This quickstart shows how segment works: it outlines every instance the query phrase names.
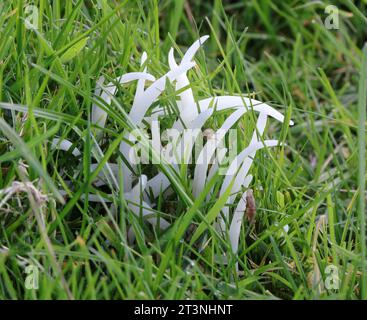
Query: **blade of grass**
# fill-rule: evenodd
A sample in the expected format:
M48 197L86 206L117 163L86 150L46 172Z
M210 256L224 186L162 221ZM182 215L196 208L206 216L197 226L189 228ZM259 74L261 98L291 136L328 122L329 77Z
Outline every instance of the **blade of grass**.
M366 243L366 206L365 202L366 200L365 196L366 180L366 129L366 103L367 69L367 43L363 47L362 62L362 66L360 74L358 97L358 112L359 116L358 129L358 156L359 160L358 175L359 197L359 206L360 232L361 258L362 266L361 285L362 291L361 295L362 299L367 299L367 284Z
M60 203L64 204L65 202L62 196L59 192L48 173L43 170L42 166L32 153L28 146L27 146L15 131L0 117L0 128L8 139L17 147L22 155L28 162L30 166L36 170L38 174L42 177L56 198Z

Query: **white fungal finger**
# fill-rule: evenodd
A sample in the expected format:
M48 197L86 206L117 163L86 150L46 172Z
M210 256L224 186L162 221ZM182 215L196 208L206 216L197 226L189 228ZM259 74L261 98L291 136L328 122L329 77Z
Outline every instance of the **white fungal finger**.
M233 216L230 226L229 231L229 235L232 251L232 252L236 254L238 250L238 246L240 234L241 227L244 216L244 213L246 209L246 192L244 192L241 197L235 210ZM250 176L247 176L243 183L243 188L247 188L251 182L252 178L252 175L248 175Z
M276 140L266 140L262 142L258 142L251 144L241 152L237 156L230 165L228 169L220 191L220 196L226 191L229 186L231 181L237 174L238 170L240 166L246 158L254 152L261 149L265 147L271 147L276 146L280 143ZM222 210L224 217L228 219L228 207L225 206ZM225 229L225 223L223 219L219 215L220 224L221 222L221 227L224 232ZM232 188L231 191L232 194Z
M256 150L254 152L247 156L245 160L244 160L232 186L232 195L230 195L227 201L227 205L231 205L240 189L243 181L247 175L248 172L253 162L254 158L256 154ZM256 142L261 141L261 137L265 129L267 120L267 115L263 113L260 113L256 125L256 129L253 134L250 145Z
M197 164L195 167L193 189L193 193L195 197L198 197L201 192L204 188L206 182L206 178L208 166L211 159L215 151L228 131L238 120L246 111L242 109L243 110L238 110L231 114L225 121L222 126L217 132L215 136L208 140L197 159Z
M207 35L201 37L193 43L185 53L183 59L182 58L182 63L184 63L192 61L193 58L196 53L204 43L210 37Z
M184 123L186 127L189 125L190 121L196 117L198 113L195 100L191 88L187 88L186 90L182 91L179 95L181 99L179 106L180 117ZM186 72L177 77L176 87L176 91L178 91L185 87L189 87L190 83L187 77ZM177 69L178 67L174 58L173 52L173 48L171 48L168 59L171 70Z
M106 183L112 175L115 181L117 179L119 175L119 168L118 164L112 163L106 163L103 168L98 174L97 178L93 181L94 186L99 186L106 185ZM90 168L91 172L94 172L98 165L98 163L94 163L90 165Z
M111 96L115 96L117 89L116 85L112 82L105 86L103 84L104 79L102 76L97 82L95 93L98 97L102 91L101 98L107 105L111 105ZM122 75L115 80L115 83L123 84L137 80L141 80L145 82L144 80L155 81L155 77L145 72L133 72ZM99 126L104 128L107 117L107 112L94 103L92 107L92 111L91 116L92 123L99 125Z
M170 182L168 178L166 177L164 173L161 172L159 173L147 182L147 184L146 189L150 191L152 194L154 198L157 198L161 192L165 190L170 186Z
M54 138L51 143L51 147L55 149L64 151L68 151L73 147L73 143L70 141L66 139ZM76 157L81 155L81 154L78 148L75 147L72 152L72 154Z
M229 96L219 96L217 97L209 98L199 101L199 106L201 111L207 110L211 104L218 111L220 111L232 108L238 108L242 107L246 109L246 110L250 110L252 105L253 110L257 112L266 114L281 122L284 122L284 116L278 111L272 107L266 104L261 102L254 99L250 99L245 97ZM293 121L290 121L290 125L294 125Z
M134 101L133 105L129 114L132 122L137 125L141 122L145 115L148 109L152 104L159 96L165 88L167 77L171 82L175 80L178 76L192 68L196 63L186 63L181 65L176 69L170 71L160 78L155 81L149 88L145 90L143 94Z
M125 194L125 198L128 202L128 206L132 211L135 215L139 216L141 213L144 217L152 215L154 211L147 202L142 200L142 196L147 184L147 178L144 174L140 178L139 183L132 189L130 193ZM160 217L147 217L146 220L154 226L157 226L159 221L159 227L164 230L170 226L170 223L164 219Z

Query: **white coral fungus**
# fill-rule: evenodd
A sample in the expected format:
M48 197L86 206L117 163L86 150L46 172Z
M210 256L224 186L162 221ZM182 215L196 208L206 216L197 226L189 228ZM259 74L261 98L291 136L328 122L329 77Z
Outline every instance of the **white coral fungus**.
M134 72L125 74L105 86L103 76L97 83L96 93L107 105L111 105L112 99L118 89L116 85L126 83L137 80L137 86L133 103L129 115L129 119L135 126L143 128L143 122L152 123L152 116L148 116L147 111L156 118L165 116L164 109L157 102L160 95L165 89L167 80L174 84L179 98L177 102L179 116L173 126L182 135L174 142L168 142L163 151L172 150L182 148L181 142L185 142L183 157L191 153L194 143L188 143L184 132L186 128L202 130L207 120L218 112L225 110L233 110L232 114L225 120L221 128L216 131L206 129L205 134L207 138L206 143L198 156L193 173L192 190L193 198L197 198L201 193L210 179L219 170L218 161L210 165L204 158L209 159L218 151L218 146L228 132L245 113L252 110L259 114L249 145L232 159L226 170L219 194L221 196L230 188L229 196L218 217L216 226L220 232L224 232L229 224L229 239L233 253L237 253L241 226L246 205L246 191L243 192L234 210L230 221L230 209L235 203L238 193L242 190L247 190L252 178L249 172L257 151L265 147L274 147L280 144L277 140L262 140L268 117L273 118L280 122L284 122L284 116L269 105L256 100L241 96L219 96L196 100L192 91L188 77L186 73L196 65L193 59L200 47L210 37L204 36L199 39L187 50L179 64L175 61L173 47L169 52L168 59L170 70L164 75L157 79L147 71L147 67L141 72ZM124 192L129 207L136 215L143 214L152 225L156 226L159 220L160 229L167 229L171 224L162 217L158 218L152 215L154 203L150 202L148 194L156 199L160 194L171 186L170 180L162 171L149 179L146 175L136 176L136 164L132 163L128 166L124 162L122 166ZM108 163L95 182L97 186L105 184L105 177L109 176L116 180L118 176L118 164ZM93 123L104 128L107 118L107 112L94 103L91 118ZM125 158L129 160L133 146L125 141L120 143L120 151ZM52 145L57 149L68 150L72 145L69 141L54 139ZM125 139L135 143L134 137L126 131ZM147 55L144 51L141 58L141 66L147 61ZM98 196L90 195L90 201L98 201L102 199ZM151 148L159 149L162 145L153 143ZM81 153L74 147L73 155L77 156ZM179 173L180 167L174 164L173 168ZM146 89L146 81L152 82ZM95 169L98 164L93 164L91 170ZM225 148L220 151L225 153L227 149ZM154 136L154 125L151 132ZM132 183L136 177L138 182ZM294 125L291 120L289 124ZM163 152L163 156L168 153Z

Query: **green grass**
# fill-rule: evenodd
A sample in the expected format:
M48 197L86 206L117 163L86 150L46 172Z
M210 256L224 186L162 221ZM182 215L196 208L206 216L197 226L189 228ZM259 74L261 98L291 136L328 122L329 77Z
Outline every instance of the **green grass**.
M290 299L367 299L365 152L366 148L366 92L367 52L363 50L367 18L367 2L333 1L339 9L339 30L329 30L324 27L326 2L284 1L181 1L121 1L91 0L79 1L13 0L0 3L0 191L8 188L15 181L32 181L40 192L50 198L42 207L32 192L14 194L0 209L0 299ZM251 185L256 202L256 222L251 226L246 220L242 226L238 258L231 254L229 242L213 228L213 222L226 200L222 198L205 199L211 184L197 200L191 196L191 182L182 166L180 175L174 174L170 166L158 165L169 176L175 193L165 201L162 196L156 201L155 212L174 224L165 233L156 230L129 211L122 190L110 185L103 190L91 184L106 162L121 162L118 147L125 130L135 129L127 116L135 91L136 84L123 86L110 107L104 106L93 94L97 79L102 75L111 80L129 71L139 71L141 53L146 51L150 60L148 68L156 76L168 71L167 55L171 45L183 53L194 40L207 33L211 37L196 57L198 67L189 74L195 96L201 98L224 94L252 93L260 100L270 104L296 123L289 128L270 121L266 137L284 142L285 146L258 153L250 172L254 177ZM108 120L99 149L94 142L96 126L89 121L93 101L108 111ZM68 139L83 153L78 160L68 152L51 149L49 141L56 136ZM38 31L25 28L25 6L35 4L39 10ZM237 123L242 147L248 143L253 126L250 114ZM39 267L39 289L25 289L26 265ZM326 269L330 264L339 268L339 289L327 289L322 285L327 278ZM112 197L115 213L110 205L88 201L87 194ZM160 100L175 110L174 88L169 87ZM128 243L126 236L131 225L137 238L133 245ZM218 129L225 119L225 115L216 118L209 124ZM139 168L147 175L154 173L158 168L147 166ZM214 177L211 183L216 190L220 190L220 178ZM224 264L217 258L228 252L228 264ZM100 160L100 165L90 174L90 164ZM192 225L198 226L192 239L188 235ZM63 198L59 193L60 188L68 193ZM288 234L282 230L288 224Z

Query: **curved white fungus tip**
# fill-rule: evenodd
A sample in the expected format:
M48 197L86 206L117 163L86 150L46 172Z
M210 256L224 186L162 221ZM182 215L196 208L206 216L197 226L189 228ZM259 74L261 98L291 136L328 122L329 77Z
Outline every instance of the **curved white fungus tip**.
M117 78L116 81L121 84L123 84L137 80L143 80L154 81L156 80L154 76L148 73L144 72L131 72L126 74L125 74Z
M169 71L166 75L169 80L172 81L174 80L179 76L195 66L197 64L194 62L186 62L188 63L183 63L179 65L176 69L172 70Z
M148 55L147 57L147 54L145 50L142 54L141 59L141 66L144 64L147 59Z
M54 138L51 143L51 146L52 148L64 151L69 151L69 150L73 145L74 144L70 141L66 139ZM81 155L81 153L78 148L75 147L72 152L72 154L76 157Z
M196 53L199 49L209 37L210 36L206 35L200 38L193 43L188 49L184 55L182 59L182 63L187 63L191 61L194 57ZM174 57L174 49L172 46L169 51L168 58L169 65L171 69L177 68L177 64Z
M189 48L184 55L183 60L182 58L182 63L188 62L192 60L194 56L199 49L209 37L210 36L207 35L203 36L194 42Z
M233 253L237 253L238 249L239 240L241 227L244 216L244 215L246 208L246 196L247 192L244 192L241 196L241 197L237 206L234 212L229 231L229 235L232 249ZM253 177L252 175L248 175L244 180L243 183L243 187L247 188L251 182Z
M170 69L172 70L176 68L177 68L177 64L174 57L174 49L172 46L169 51L168 57L168 61Z

